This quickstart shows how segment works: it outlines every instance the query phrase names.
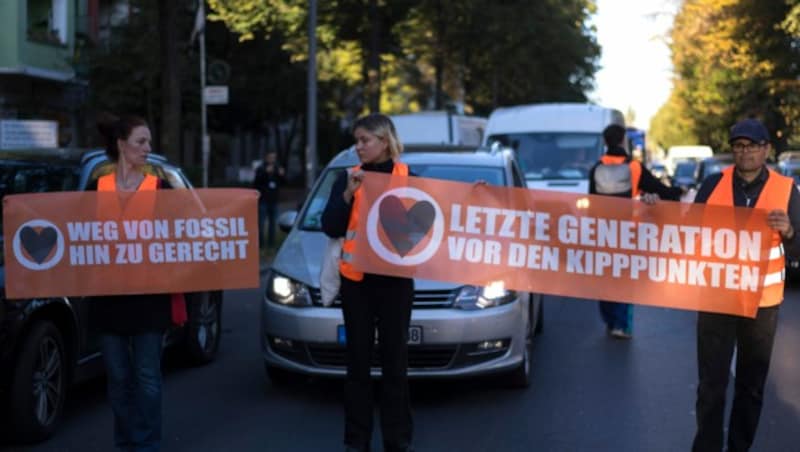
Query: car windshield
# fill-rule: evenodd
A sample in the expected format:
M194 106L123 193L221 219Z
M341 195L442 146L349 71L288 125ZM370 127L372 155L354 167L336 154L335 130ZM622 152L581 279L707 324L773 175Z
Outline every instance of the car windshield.
M484 181L491 185L506 185L505 174L502 168L496 167L435 164L410 164L410 172L419 177L431 178L469 183L479 181ZM304 214L299 223L299 229L315 231L321 230L321 217L336 178L346 169L342 168L334 168L328 170L321 176L322 178L315 191L311 196Z
M706 176L719 173L726 167L731 165L730 163L726 163L717 161L707 163L705 168Z
M690 178L694 178L695 164L693 163L682 163L677 165L675 170L674 177Z
M79 178L79 167L75 165L52 165L40 162L33 162L5 160L0 162L0 197L13 194L53 192L77 190Z
M520 164L527 180L564 179L584 179L588 177L589 170L599 159L604 151L601 134L581 133L520 133L491 135L489 142L498 141L503 145L513 148L517 153Z
M783 172L784 174L785 175L793 178L796 184L800 184L800 166L790 166L785 168Z

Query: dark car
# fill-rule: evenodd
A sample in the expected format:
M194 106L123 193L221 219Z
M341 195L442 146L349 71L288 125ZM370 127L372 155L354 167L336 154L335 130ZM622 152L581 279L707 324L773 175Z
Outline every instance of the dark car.
M726 167L733 165L733 155L730 153L718 153L712 157L701 160L698 165L696 182L698 187L708 176L719 173Z
M98 339L87 326L88 299L84 297L58 297L21 300L5 299L5 272L3 266L0 270L1 295L0 306L0 407L3 411L1 424L17 441L40 441L53 435L58 425L69 387L73 384L102 374L103 368ZM59 149L18 151L0 151L0 193L4 196L9 194L82 190L101 175L109 173L113 167L102 151L86 151ZM203 364L213 360L218 349L221 331L222 291L186 293L188 321L183 327L170 330L165 337L165 345L179 345L192 363ZM150 154L146 171L166 180L175 188L192 188L182 171L162 157Z
M697 182L697 178L696 174L698 166L697 162L693 160L685 160L677 163L671 179L672 186L683 188L687 190L695 188Z

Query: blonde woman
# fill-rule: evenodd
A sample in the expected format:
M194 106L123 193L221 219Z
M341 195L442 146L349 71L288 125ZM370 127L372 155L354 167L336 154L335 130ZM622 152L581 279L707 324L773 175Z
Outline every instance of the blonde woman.
M413 279L380 275L361 272L351 266L348 257L355 249L353 234L357 227L359 211L370 208L363 199L361 185L365 172L380 172L403 176L409 176L408 166L398 160L402 149L392 121L385 115L373 114L358 119L352 127L360 164L346 172L335 182L322 217L323 231L331 238L345 237L340 267L341 279L340 291L346 335L345 433L344 442L348 450L366 451L370 449L373 421L372 381L370 374L375 331L377 326L382 368L382 383L379 403L382 435L385 451L411 451L412 422L407 377L408 348L407 338L414 293Z

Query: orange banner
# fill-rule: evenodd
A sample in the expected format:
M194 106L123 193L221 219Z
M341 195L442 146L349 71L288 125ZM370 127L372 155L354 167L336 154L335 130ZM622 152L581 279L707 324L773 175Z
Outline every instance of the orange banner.
M126 192L71 192L11 195L3 198L3 219L6 295L10 299L56 296L75 296L186 292L259 287L259 269L257 211L257 191L241 189L196 189L192 190L170 190Z
M764 210L660 201L653 206L623 198L502 187L368 173L364 183L366 208L360 209L354 265L365 272L454 282L475 285L576 297L754 317L762 291L770 252L770 234Z

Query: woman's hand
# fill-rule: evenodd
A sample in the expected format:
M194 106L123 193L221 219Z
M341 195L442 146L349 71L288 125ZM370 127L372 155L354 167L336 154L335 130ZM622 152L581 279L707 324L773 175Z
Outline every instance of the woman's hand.
M364 174L364 170L358 170L352 172L348 174L347 184L346 188L343 193L343 197L346 203L350 203L356 190L359 188L363 180Z

